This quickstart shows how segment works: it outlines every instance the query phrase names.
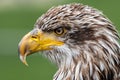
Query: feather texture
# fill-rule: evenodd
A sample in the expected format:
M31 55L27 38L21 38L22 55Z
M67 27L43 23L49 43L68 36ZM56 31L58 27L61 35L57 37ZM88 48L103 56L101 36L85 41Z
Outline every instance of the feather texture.
M64 35L57 37L57 38L65 43L63 46L56 46L52 47L55 49L47 51L43 51L44 55L57 65L59 69L58 70L54 76L54 80L119 80L120 78L120 46L118 42L119 38L119 37L114 25L112 23L106 16L104 16L102 12L86 5L78 4L67 4L69 5L64 5L56 7L51 8L48 12L42 15L37 21L34 28L38 28L45 32L48 32L58 27L64 27L68 30L67 31Z

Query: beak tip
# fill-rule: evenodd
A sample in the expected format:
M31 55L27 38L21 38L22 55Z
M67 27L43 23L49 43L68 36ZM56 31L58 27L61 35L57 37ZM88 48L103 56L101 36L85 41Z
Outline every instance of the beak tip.
M29 66L27 62L25 62L27 61L23 62L26 66Z
M27 66L29 66L26 60L26 56L24 56L20 55L20 59L23 63L24 64Z

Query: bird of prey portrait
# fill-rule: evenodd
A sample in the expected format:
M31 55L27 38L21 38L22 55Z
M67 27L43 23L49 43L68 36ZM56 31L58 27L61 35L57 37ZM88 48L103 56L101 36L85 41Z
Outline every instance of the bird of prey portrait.
M77 3L71 3L73 4L60 5L56 7L54 7L50 9L44 14L40 17L39 17L34 26L33 30L32 30L25 35L20 42L18 47L20 58L20 59L23 63L27 65L26 58L27 56L32 54L36 52L41 52L41 54L48 58L52 62L56 64L57 67L58 65L58 70L55 75L54 74L53 80L120 80L120 46L119 42L120 38L117 31L115 27L109 19L100 11L96 9L89 6Z

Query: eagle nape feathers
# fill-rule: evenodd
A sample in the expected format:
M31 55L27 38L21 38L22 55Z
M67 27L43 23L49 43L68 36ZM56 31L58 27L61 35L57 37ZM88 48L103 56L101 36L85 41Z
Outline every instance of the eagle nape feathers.
M58 66L58 70L54 76L53 80L120 80L120 46L119 41L120 39L114 25L112 23L102 12L96 9L86 5L73 3L75 4L69 4L57 6L50 9L37 20L32 31L31 31L23 37L19 44L18 49L19 47L20 58L23 63L27 65L26 58L27 56L36 52L42 51L42 54L49 59Z

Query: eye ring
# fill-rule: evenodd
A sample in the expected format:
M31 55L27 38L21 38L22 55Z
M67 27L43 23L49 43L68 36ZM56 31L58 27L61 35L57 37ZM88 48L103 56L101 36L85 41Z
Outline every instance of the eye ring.
M56 33L58 35L62 35L65 31L66 30L62 27L60 27L55 29L54 28L54 33Z

